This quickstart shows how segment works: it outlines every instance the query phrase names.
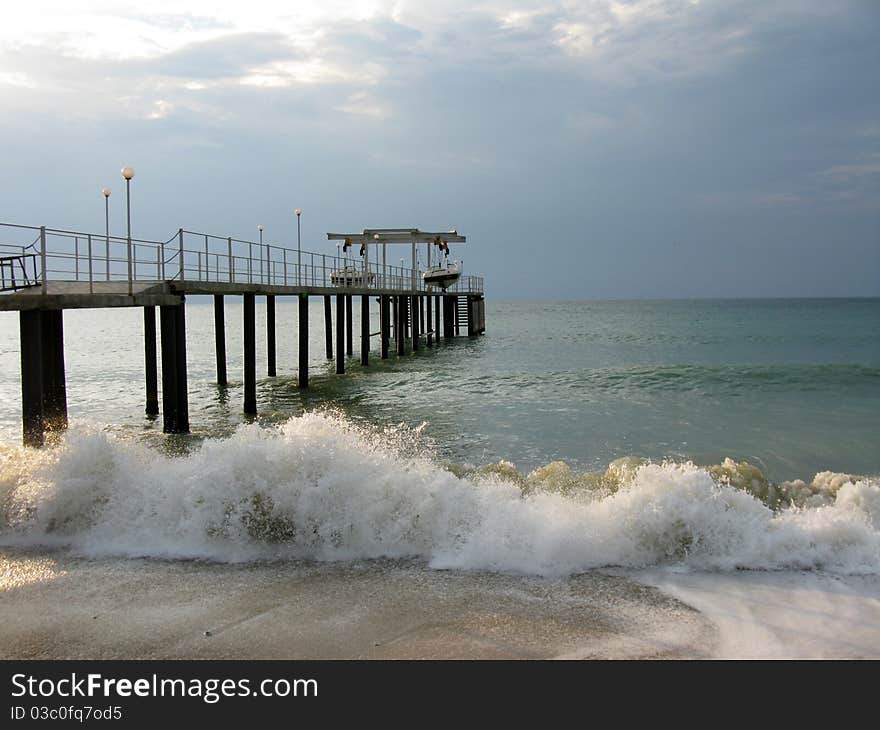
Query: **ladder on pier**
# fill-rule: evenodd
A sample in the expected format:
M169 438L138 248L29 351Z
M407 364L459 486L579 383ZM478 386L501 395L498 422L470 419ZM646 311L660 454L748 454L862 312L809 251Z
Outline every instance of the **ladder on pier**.
M0 256L0 291L16 291L40 285L39 274L37 270L36 254L21 254L19 255L8 255Z
M470 316L470 305L468 296L455 295L456 305L454 309L454 332L455 336L459 336L463 332L469 332ZM413 306L407 309L406 323L408 331L412 331ZM431 334L439 334L433 332L433 316L432 321L426 322L427 328ZM422 330L421 335L426 335L429 333Z
M469 298L466 296L456 296L455 323L455 335L459 336L462 330L468 332L469 316L470 312L469 307Z

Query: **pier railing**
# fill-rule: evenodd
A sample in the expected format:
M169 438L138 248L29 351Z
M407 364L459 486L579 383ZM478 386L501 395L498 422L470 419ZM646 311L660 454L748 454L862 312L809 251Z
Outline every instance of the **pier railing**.
M288 248L270 243L220 236L181 229L166 241L159 241L51 228L0 223L0 280L2 292L41 285L45 293L47 281L88 282L90 292L100 282L146 283L167 281L242 284L289 287L392 290L404 292L439 293L437 289L424 287L420 272L404 266L384 265L369 258L370 251L367 256L328 254ZM447 292L483 293L483 277L463 275Z

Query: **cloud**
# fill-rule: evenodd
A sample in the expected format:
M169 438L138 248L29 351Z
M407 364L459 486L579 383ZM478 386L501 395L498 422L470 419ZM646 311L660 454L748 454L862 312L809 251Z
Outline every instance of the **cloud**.
M859 161L833 165L817 174L823 199L826 206L848 210L880 210L880 151L864 155Z
M803 200L802 196L792 193L767 193L755 195L755 201L759 206L766 207L789 206L801 204Z
M391 106L377 101L371 97L365 92L357 92L348 96L344 102L334 107L337 110L349 114L359 115L369 117L376 119L382 119L391 115Z
M534 224L564 253L583 254L583 241L572 241L571 231L588 231L591 245L652 256L665 239L689 230L720 247L762 235L761 224L776 235L795 226L819 247L823 223L844 214L852 241L876 230L879 100L872 92L879 59L880 16L873 4L846 0L833 4L811 0L582 0L444 0L324 0L287 2L214 0L151 0L148 7L134 0L34 0L0 6L0 141L7 175L0 180L0 198L8 210L28 210L44 197L44 182L30 168L42 155L81 159L63 166L71 175L118 169L116 158L151 160L154 179L167 175L189 195L157 187L152 194L175 211L199 207L223 218L216 202L234 198L239 206L276 204L287 212L294 197L312 210L324 206L356 229L375 213L409 219L421 211L452 211L456 223L504 241L505 251L537 270L530 280L551 281L560 273L531 258ZM149 167L140 165L138 189L148 185ZM594 273L615 261L590 259ZM70 196L55 189L52 206Z
M256 69L284 61L288 62L302 59L305 55L293 46L287 36L278 32L248 33L235 33L189 44L177 50L130 64L127 73L139 72L149 75L160 75L190 79L205 79L238 78L248 75Z
M867 156L861 161L855 163L835 165L821 172L820 175L836 182L848 183L866 178L880 177L880 153L874 153Z

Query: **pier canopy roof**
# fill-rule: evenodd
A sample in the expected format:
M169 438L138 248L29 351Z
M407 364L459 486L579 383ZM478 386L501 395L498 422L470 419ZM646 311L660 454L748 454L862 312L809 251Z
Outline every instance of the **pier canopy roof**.
M327 233L328 240L346 240L359 243L363 242L380 244L399 243L417 243L424 242L431 243L439 239L446 243L466 243L466 237L455 230L434 232L422 231L416 228L371 228L355 233Z

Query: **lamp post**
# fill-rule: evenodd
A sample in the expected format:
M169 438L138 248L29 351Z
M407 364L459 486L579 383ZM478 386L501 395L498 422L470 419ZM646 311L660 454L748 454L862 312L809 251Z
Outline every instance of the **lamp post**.
M133 295L132 249L131 230L130 199L130 182L134 175L134 169L130 167L125 167L120 171L126 182L126 197L127 219L127 247L128 269L128 291L129 297Z
M262 262L265 255L263 245L263 228L262 224L258 224L259 238L260 251L261 261L261 280L262 278ZM267 264L268 267L268 261Z
M102 189L102 193L105 198L105 242L106 264L106 280L110 281L110 259L109 236L109 197L111 193L110 189L106 187Z
M297 284L300 284L301 250L301 237L300 218L302 213L302 209L296 209L295 214L297 218Z

